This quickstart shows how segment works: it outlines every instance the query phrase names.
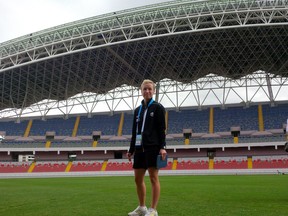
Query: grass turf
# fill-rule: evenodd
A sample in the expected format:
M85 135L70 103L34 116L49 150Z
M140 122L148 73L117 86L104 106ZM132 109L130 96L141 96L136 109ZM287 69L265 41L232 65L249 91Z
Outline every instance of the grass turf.
M281 216L287 215L288 187L287 188L288 175L248 175L246 176L161 176L161 196L158 208L159 215L166 216L188 216L196 215L199 216L233 216L261 216ZM61 178L15 179L0 179L0 215L13 216L73 216L118 216L125 215L137 206L137 200L133 176L129 177L95 177ZM151 194L149 180L146 176L147 194L147 204L149 205Z

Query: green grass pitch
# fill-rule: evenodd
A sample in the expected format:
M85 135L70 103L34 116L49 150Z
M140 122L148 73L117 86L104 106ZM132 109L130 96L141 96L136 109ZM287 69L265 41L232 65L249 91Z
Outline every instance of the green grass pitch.
M208 176L160 176L161 186L161 196L158 207L159 215L164 216L221 216L283 216L288 214L288 175L260 175ZM87 177L15 179L0 179L0 215L7 216L98 216L126 216L129 211L134 209L137 205L137 201L134 181L134 177ZM148 177L146 177L147 189L147 204L149 207L150 197L150 186Z

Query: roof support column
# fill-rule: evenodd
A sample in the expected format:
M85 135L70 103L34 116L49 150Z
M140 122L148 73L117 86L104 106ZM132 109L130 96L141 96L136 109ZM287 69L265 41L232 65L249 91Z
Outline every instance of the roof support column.
M274 106L275 105L273 97L273 93L271 85L271 80L268 73L267 75L266 73L266 79L268 91L270 103L271 106Z
M159 100L159 92L160 86L160 82L157 82L156 85L155 100L157 103Z

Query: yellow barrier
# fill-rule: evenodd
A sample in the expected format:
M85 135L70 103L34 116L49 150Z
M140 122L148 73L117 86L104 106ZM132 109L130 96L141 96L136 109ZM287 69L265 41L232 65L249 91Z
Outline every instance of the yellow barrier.
M178 163L177 159L174 159L173 161L172 170L176 170L177 168Z
M65 172L69 172L72 166L73 162L71 160L67 165L65 171Z
M103 163L101 170L101 171L105 171L108 163L108 160L105 160Z
M32 162L27 172L30 173L32 173L35 167L36 163L37 162Z

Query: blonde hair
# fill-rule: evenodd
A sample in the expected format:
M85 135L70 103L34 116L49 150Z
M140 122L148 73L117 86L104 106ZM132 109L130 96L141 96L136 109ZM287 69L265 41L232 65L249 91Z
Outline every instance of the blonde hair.
M152 80L146 79L144 80L143 81L141 85L141 91L143 87L143 86L148 83L152 84L153 86L153 90L157 89L156 88L156 85L155 84Z

